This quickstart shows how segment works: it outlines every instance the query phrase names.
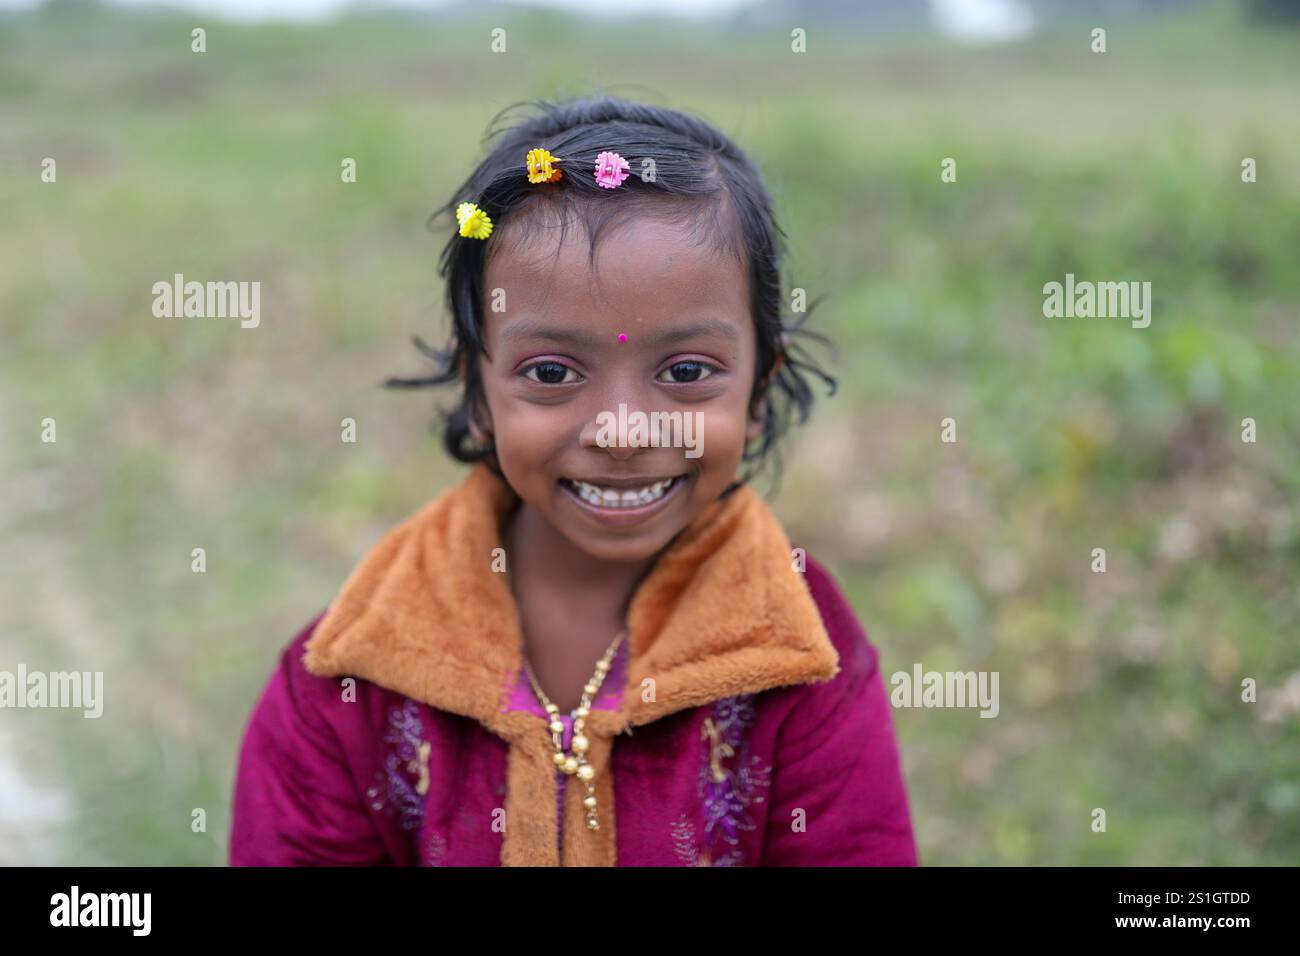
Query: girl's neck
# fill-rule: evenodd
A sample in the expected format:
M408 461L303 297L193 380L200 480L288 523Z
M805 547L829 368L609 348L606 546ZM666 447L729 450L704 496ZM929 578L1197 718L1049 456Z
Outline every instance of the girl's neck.
M512 584L516 588L543 589L561 601L581 601L583 606L593 610L600 609L622 618L637 586L653 566L656 555L636 563L621 563L595 558L578 548L536 511L521 501L505 521L502 531L502 543L505 548Z

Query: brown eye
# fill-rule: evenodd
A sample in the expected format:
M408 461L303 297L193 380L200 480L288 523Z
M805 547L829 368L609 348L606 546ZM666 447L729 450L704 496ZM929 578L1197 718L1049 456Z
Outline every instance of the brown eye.
M542 362L528 367L524 372L525 376L544 384L567 384L578 381L576 373L571 381L566 381L566 376L574 370L562 364L554 362Z
M679 384L695 383L712 374L712 368L704 363L691 361L682 361L674 364L665 369L665 373L671 374L673 382Z

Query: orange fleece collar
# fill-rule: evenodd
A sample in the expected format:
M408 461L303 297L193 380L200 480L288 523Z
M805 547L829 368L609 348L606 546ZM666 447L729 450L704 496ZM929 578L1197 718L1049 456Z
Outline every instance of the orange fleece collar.
M503 862L509 865L557 865L551 738L540 715L507 709L522 664L524 644L517 606L504 575L491 570L494 549L501 547L500 524L519 499L508 485L480 463L460 482L386 534L358 565L308 641L302 661L310 672L323 677L356 676L439 709L475 719L510 744ZM593 711L587 721L588 761L594 765L603 824L599 831L586 831L579 782L570 777L565 810L564 865L614 865L613 783L607 770L613 736L666 715L735 695L830 679L839 671L838 657L803 577L793 569L789 543L767 504L746 484L727 497L710 505L671 543L636 590L628 610L630 654L621 711Z

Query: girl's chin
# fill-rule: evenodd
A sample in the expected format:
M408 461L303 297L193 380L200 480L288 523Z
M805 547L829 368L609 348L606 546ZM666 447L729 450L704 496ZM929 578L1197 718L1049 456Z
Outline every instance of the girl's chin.
M637 565L653 560L667 544L671 537L662 542L638 537L636 540L612 541L590 540L579 540L572 542L589 558L605 565Z

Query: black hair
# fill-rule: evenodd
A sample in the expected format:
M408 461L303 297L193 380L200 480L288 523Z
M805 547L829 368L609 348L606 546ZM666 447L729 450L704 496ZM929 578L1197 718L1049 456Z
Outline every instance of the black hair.
M479 413L484 400L478 354L486 354L483 322L485 265L493 250L495 234L506 222L518 222L526 231L536 220L535 212L542 203L559 206L561 229L574 211L587 231L594 265L599 234L624 217L638 212L694 221L714 243L738 256L747 268L757 344L755 382L749 405L750 415L766 396L763 435L746 446L743 460L757 463L747 480L772 458L779 476L778 442L796 411L802 424L808 418L814 398L808 375L823 379L833 395L837 383L806 354L798 340L806 336L829 346L826 337L802 328L816 302L799 315L785 316L781 270L786 237L773 215L772 203L757 167L731 140L701 118L604 94L560 101L535 101L511 105L496 115L484 139L487 155L447 203L430 216L430 228L443 219L456 224L455 209L463 202L474 202L493 221L494 235L486 241L462 237L455 226L439 260L453 325L446 348L435 350L416 336L415 346L438 365L435 373L427 377L387 379L387 387L406 388L462 383L460 402L439 414L444 443L452 458L468 463L484 462L500 476L493 440ZM592 176L576 173L594 169L597 155L614 149L631 163L630 175L617 191L600 187ZM529 183L525 155L536 147L562 158L560 181L541 186ZM532 110L517 123L504 124L512 110ZM471 422L485 439L475 440Z

